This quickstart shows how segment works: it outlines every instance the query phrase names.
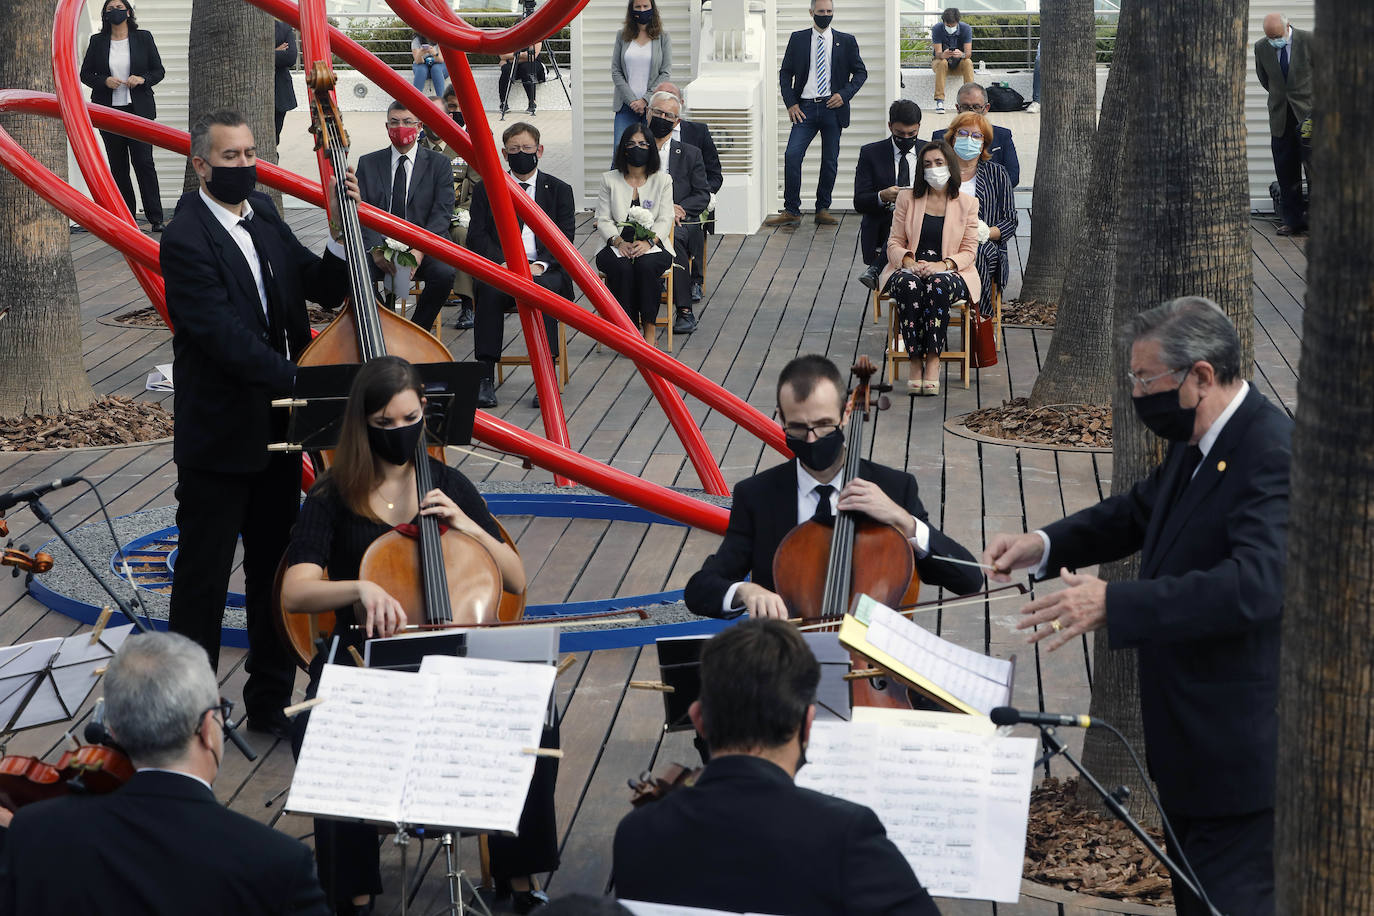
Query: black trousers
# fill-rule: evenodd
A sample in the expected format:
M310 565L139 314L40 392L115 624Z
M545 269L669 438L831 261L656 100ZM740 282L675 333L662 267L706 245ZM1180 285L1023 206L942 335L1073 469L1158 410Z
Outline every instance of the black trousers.
M693 258L698 266L702 257L704 242L704 229L700 224L678 225L674 232L675 264L677 269L674 276L674 305L678 311L692 311L691 291L693 269Z
M163 222L163 211L160 199L160 191L151 144L121 136L114 133L102 131L101 134L107 154L112 175L131 214L137 216L137 210L133 184L130 178L130 167L131 161L136 179L146 218L152 222ZM133 105L113 106L120 111L134 113Z
M474 352L477 359L493 365L499 358L503 347L505 309L514 303L513 297L498 289L487 284L478 282L476 286L474 318ZM563 295L567 280L560 267L551 266L544 274L532 278L536 285L544 289ZM544 325L551 354L557 359L557 324L554 318L544 315Z
M1277 181L1280 186L1283 223L1299 229L1307 226L1307 215L1302 192L1303 167L1309 157L1310 144L1301 139L1298 122L1290 106L1283 136L1270 138Z
M1209 899L1218 911L1229 916L1274 916L1276 910L1273 850L1274 830L1273 808L1244 815L1209 818L1193 818L1169 810L1165 810L1178 842ZM1177 916L1209 916L1205 906L1176 879L1173 885ZM1178 849L1170 843L1169 854L1176 857Z
M705 243L705 238L708 228L714 231L714 211L708 211L705 216L713 221L702 227L702 233L696 250L692 252L693 259L691 270L691 279L694 284L704 285Z
M287 111L281 110L275 111L275 129L276 141L280 146L280 139Z
M536 91L537 81L540 74L540 64L536 61L527 61L519 63L512 61L502 62L498 82L498 89L502 106L508 104L508 97L513 69L523 85L529 107L534 107L536 102Z
M660 279L674 259L667 251L660 250L636 258L620 257L609 246L602 249L595 257L596 266L604 274L607 287L637 328L657 320L660 303Z
M413 273L413 278L424 283L423 287L410 318L412 322L426 330L430 329L447 299L452 288L456 277L456 269L438 259L426 256ZM383 271L372 262L371 267L373 280L381 279Z
M266 469L255 473L235 474L179 467L176 493L179 536L170 606L169 629L187 636L205 648L213 668L218 664L222 618L238 537L242 536L249 653L246 662L248 677L242 693L248 714L257 718L288 705L295 676L295 662L276 631L271 587L299 510L301 461L299 455L273 454Z

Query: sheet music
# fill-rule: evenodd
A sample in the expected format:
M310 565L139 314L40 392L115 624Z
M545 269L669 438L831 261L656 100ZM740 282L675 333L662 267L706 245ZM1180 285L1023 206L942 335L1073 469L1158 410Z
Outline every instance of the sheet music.
M870 723L814 723L807 752L808 763L798 772L797 785L866 805L878 815L890 837L909 862L921 883L933 895L1015 903L1019 896L1035 746L1034 739L986 737L918 727L886 727Z
M739 914L735 911L726 911L685 906L621 899L619 903L636 916L765 916L765 914L750 913Z

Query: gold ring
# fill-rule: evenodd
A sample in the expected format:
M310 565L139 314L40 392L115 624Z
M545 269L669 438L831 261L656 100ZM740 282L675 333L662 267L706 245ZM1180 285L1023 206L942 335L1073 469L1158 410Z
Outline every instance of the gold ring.
M1060 620L1056 619L1051 622L1051 627L1053 631L1057 633L1061 631L1062 627Z

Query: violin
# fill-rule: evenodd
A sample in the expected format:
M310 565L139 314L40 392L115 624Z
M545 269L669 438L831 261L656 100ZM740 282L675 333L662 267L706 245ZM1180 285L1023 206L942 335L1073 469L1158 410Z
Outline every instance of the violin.
M16 549L7 547L0 551L0 566L8 566L13 568L13 574L16 578L21 571L29 573L45 573L53 569L54 561L52 556L44 552L40 552L30 555L22 544L20 549Z
M12 811L29 804L69 794L106 794L117 789L134 776L135 769L131 761L117 748L107 744L93 744L78 745L76 751L64 751L56 764L50 764L38 758L20 755L0 756L0 805ZM92 724L98 725L103 712L103 699L97 702Z
M631 803L634 808L659 800L677 789L693 786L704 771L704 767L691 768L679 763L672 763L667 767L662 776L655 776L648 771L641 773L639 777L629 779L628 784L631 790Z
M852 511L840 510L831 526L810 518L796 526L783 538L773 560L773 577L779 594L793 617L841 619L858 594L867 594L888 607L914 603L921 585L916 572L914 552L905 534L895 527ZM870 409L870 380L877 368L863 355L850 371L858 381L849 400L844 481L859 478L864 426ZM852 705L912 708L905 686L882 673L850 681ZM854 670L869 669L869 662L856 655L850 654ZM884 407L885 397L875 406Z

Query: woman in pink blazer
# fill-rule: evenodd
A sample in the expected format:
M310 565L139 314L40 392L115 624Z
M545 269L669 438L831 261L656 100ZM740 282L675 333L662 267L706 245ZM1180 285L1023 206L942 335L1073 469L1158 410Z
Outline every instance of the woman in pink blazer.
M978 199L959 192L960 172L950 168L954 152L943 142L933 141L922 147L918 159L921 167L910 188L899 192L887 247L888 264L880 279L880 286L898 308L898 324L914 367L909 386L910 393L931 396L939 394L939 355L945 349L950 306L957 301L977 301L981 288L976 268ZM921 361L920 380L913 375L917 359Z

